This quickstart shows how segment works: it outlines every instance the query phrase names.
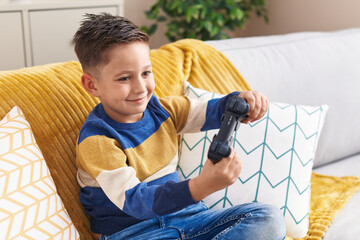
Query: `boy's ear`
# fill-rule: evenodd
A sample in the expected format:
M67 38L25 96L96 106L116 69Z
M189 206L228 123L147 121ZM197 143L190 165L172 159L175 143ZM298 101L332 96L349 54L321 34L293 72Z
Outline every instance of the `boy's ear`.
M84 88L88 93L95 97L99 97L98 90L96 84L95 79L91 74L87 73L83 73L82 78L81 76L81 81Z

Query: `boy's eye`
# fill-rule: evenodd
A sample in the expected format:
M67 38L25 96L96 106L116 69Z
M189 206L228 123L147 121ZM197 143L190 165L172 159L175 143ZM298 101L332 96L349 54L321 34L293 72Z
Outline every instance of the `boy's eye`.
M151 71L146 71L142 74L145 76L147 76L151 74Z
M117 80L119 81L126 81L130 79L130 77L126 76L127 77L122 77Z

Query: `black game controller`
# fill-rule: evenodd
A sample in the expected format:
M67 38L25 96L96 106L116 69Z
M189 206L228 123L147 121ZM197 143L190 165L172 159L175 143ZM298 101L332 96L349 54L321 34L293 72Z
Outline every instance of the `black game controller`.
M249 106L244 99L237 96L232 96L228 101L224 115L222 116L221 125L218 134L215 135L211 144L209 148L208 154L208 158L215 164L225 157L229 156L231 152L231 147L233 140L233 133L237 130L240 125L240 121L247 118L247 114L249 110Z

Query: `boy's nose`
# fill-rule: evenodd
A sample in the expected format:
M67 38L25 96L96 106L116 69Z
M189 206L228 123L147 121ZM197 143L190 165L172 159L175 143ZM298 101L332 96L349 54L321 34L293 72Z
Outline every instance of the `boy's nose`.
M133 87L133 91L136 93L141 93L146 91L146 81L140 77L138 78L137 78L135 82Z

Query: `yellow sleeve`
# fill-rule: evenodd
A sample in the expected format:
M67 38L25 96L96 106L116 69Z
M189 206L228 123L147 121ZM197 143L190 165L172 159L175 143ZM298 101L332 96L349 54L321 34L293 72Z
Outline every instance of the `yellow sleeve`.
M170 115L173 121L176 128L178 134L188 133L193 132L199 132L205 122L206 116L206 112L208 101L201 101L196 99L192 99L185 96L171 96L173 97L160 98L159 100L161 104L164 108Z
M127 167L127 158L125 154L121 149L118 142L114 139L105 136L99 135L94 135L83 140L76 148L76 161L78 168L84 171L88 174L93 178L96 179L99 174L104 170L110 171L116 169L123 167Z

